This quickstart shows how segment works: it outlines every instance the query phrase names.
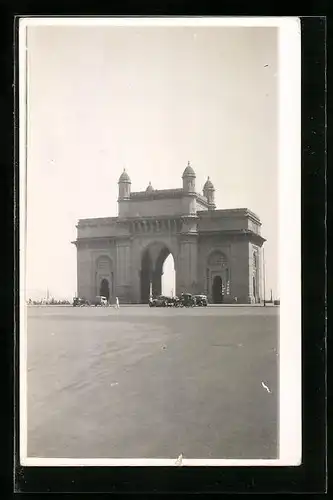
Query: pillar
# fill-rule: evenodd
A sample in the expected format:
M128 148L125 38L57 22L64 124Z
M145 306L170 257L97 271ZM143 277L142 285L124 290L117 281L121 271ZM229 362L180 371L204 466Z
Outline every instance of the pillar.
M198 284L197 270L198 252L197 235L188 235L187 237L182 239L180 243L180 253L177 268L177 294L184 292L185 293L197 293L197 282Z
M121 239L117 244L116 251L117 249L117 269L116 288L115 293L118 297L120 301L127 302L131 301L130 293L131 289L131 249L130 242L125 240L121 241Z

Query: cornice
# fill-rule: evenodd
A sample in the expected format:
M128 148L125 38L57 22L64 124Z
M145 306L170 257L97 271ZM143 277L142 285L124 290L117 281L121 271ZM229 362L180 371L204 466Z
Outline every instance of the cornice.
M176 188L178 189L158 190L154 190L150 192L145 191L135 192L130 193L130 196L129 201L146 200L150 200L168 198L179 198L183 197L184 193L183 189L181 188Z
M201 219L210 218L233 218L244 217L248 218L260 226L262 225L259 217L255 213L250 210L246 208L239 208L235 209L217 209L209 211L197 211L198 215Z
M201 238L209 236L217 236L221 235L227 237L238 237L247 238L254 241L254 240L258 242L259 244L263 244L267 240L260 235L250 230L245 229L242 229L238 230L222 230L198 231L199 235Z
M197 240L199 237L199 233L197 232L183 232L178 234L179 238L182 242L188 240Z
M104 244L106 243L110 245L115 244L116 240L120 239L119 238L118 236L107 236L103 237L84 237L80 238L79 236L76 240L70 242L76 246L78 246L91 243L99 243Z
M118 218L119 217L109 217L107 218L97 218L83 219L79 219L78 223L76 226L76 228L90 227L107 226L113 225L117 222Z
M196 196L197 200L198 200L208 208L212 205L208 202L207 198L202 195L198 193L196 193Z
M195 191L191 192L187 192L182 188L175 188L177 189L158 190L154 190L149 192L145 191L135 192L130 193L130 197L124 201L140 201L142 200L147 201L160 199L175 198L191 197L195 198L208 208L209 204L208 200L203 196Z

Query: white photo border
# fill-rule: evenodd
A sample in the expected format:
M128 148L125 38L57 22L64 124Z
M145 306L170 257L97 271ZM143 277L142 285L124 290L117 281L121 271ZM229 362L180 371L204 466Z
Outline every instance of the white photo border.
M26 33L29 26L122 26L237 27L278 27L278 85L279 184L279 282L281 303L280 307L279 426L279 458L267 460L191 459L183 458L181 466L301 466L302 448L301 324L301 42L300 19L296 17L240 17L149 17L145 18L131 17L78 18L64 17L22 17L19 22L19 142L20 212L19 246L20 264L20 312L19 353L20 413L18 417L20 425L19 446L20 465L25 466L49 467L55 466L174 466L178 463L173 459L72 459L32 458L27 456L27 365L26 361L27 345L27 315L25 278L26 266L26 201L27 197L26 174L27 168L26 145L28 106Z

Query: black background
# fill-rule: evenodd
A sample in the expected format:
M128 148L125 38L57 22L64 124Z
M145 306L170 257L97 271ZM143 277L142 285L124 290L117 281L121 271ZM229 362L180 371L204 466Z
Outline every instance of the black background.
M1 116L4 121L1 136L3 143L1 158L1 190L0 201L4 203L1 220L2 247L6 253L1 271L0 300L1 351L4 374L1 378L2 396L0 451L2 456L0 472L0 493L46 492L155 493L161 492L226 493L230 492L317 493L326 491L326 418L325 414L326 394L325 350L326 346L325 323L325 278L326 112L326 19L322 17L301 17L302 33L302 294L303 420L303 464L298 467L196 467L77 468L23 468L19 465L17 440L19 435L18 410L18 384L13 385L18 363L18 308L14 306L18 299L18 268L13 268L18 259L18 226L19 206L13 195L19 186L17 130L18 126L18 96L13 79L18 77L18 67L14 67L14 43L17 39L17 32L14 28L14 15L99 15L88 10L83 13L71 11L58 4L57 10L34 10L27 2L21 9L3 8L1 3L2 36L1 53ZM137 9L124 1L118 9L113 8L109 15L250 15L243 12L218 12L206 1L204 10L194 6L185 8L185 3L167 2L159 9L148 4ZM14 99L16 104L15 116L13 107ZM315 2L319 12L320 2Z

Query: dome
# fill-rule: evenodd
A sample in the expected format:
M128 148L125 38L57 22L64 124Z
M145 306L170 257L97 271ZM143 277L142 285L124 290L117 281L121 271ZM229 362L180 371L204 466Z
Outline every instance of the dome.
M207 179L207 180L204 185L203 189L205 190L210 189L214 189L214 187L211 181L209 175Z
M130 178L125 169L124 169L122 174L121 175L119 179L119 183L131 183Z
M195 173L193 169L190 164L190 162L188 162L188 164L183 173L183 177L195 177Z
M153 190L153 188L150 181L149 184L147 188L146 187L146 192L152 192Z

